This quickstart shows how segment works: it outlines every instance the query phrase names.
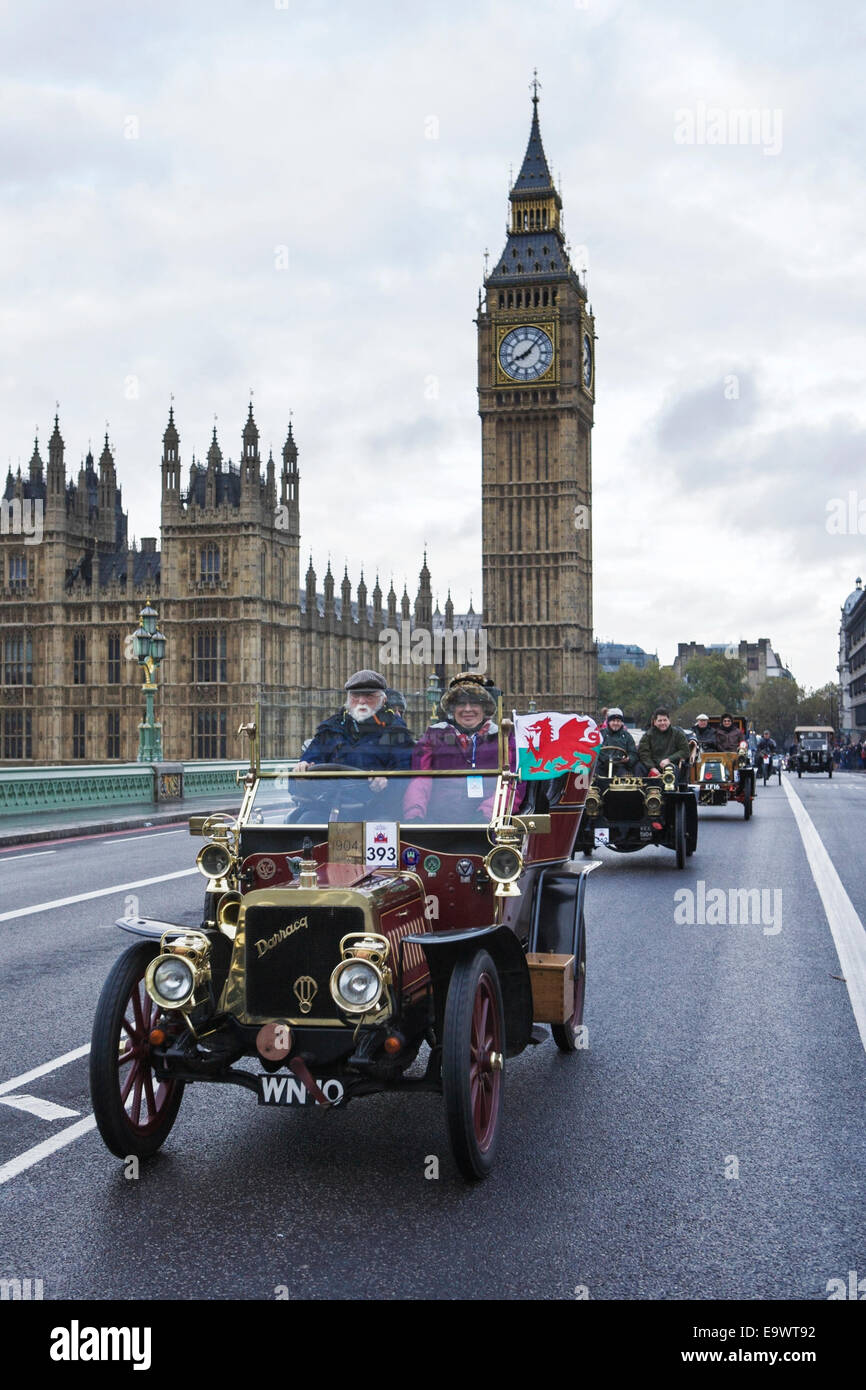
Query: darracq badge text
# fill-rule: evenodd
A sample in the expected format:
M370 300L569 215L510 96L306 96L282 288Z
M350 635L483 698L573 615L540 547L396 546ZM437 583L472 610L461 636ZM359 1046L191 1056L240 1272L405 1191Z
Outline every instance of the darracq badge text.
M309 918L305 915L281 928L270 938L261 938L255 942L258 957L262 958L269 951L281 943L298 930L309 927Z

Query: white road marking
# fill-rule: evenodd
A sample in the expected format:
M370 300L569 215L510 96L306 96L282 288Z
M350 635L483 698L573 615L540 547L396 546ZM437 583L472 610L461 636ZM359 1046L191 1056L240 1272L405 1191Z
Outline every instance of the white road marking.
M56 850L45 851L14 855L5 855L0 856L0 864L17 860L36 857L42 857L56 853Z
M25 1094L15 1094L0 1099L0 1105L5 1105L22 1110L47 1120L54 1120L79 1115L80 1111L66 1107L42 1098Z
M69 1144L96 1128L95 1116L90 1115L60 1131L52 1137L31 1148L0 1166L0 1184L4 1183Z
M21 1075L0 1084L0 1095L3 1095L83 1056L87 1055L90 1051L90 1044L86 1044L64 1054L44 1064L38 1066Z
M0 913L0 922L35 914L89 900L118 894L134 889L198 874L199 870L194 867L189 869L105 888Z
M827 917L863 1046L866 1050L866 932L825 847L811 819L793 787L786 781L785 790L800 831L808 861Z
M129 837L121 837L114 840L115 844L141 841L143 838L147 840L167 835L182 834L188 833L182 830L172 830L170 831L149 833L145 831L138 835Z

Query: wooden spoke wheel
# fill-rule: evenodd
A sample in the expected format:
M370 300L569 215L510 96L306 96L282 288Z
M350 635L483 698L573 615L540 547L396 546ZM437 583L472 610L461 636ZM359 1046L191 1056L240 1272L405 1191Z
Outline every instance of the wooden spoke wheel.
M473 957L458 960L453 970L446 1000L442 1052L442 1077L448 1132L455 1160L464 1177L475 1180L486 1177L493 1165L499 1137L503 1090L505 1038L504 1010L496 966L487 951L479 951Z
M551 1024L553 1038L560 1051L570 1053L579 1050L582 1039L582 1024L584 1008L586 973L586 935L583 914L581 914L577 955L575 961L574 988L574 1011L570 1019L565 1024Z
M184 1083L176 1081L159 1081L152 1066L150 1036L160 1010L144 989L146 967L159 951L155 944L144 942L131 946L116 962L100 995L92 1032L90 1062L90 1088L97 1126L107 1147L119 1157L149 1157L159 1149L173 1126L183 1095Z

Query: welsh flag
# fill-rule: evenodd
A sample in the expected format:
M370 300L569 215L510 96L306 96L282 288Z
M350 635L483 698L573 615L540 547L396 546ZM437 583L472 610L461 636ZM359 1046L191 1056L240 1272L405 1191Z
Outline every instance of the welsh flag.
M601 732L592 718L548 712L525 715L513 714L519 775L522 780L545 780L569 771L589 770L595 751L603 742Z

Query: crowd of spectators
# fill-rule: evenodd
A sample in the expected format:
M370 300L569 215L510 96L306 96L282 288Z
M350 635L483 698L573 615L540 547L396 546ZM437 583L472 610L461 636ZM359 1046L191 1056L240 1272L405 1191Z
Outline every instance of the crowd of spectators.
M837 741L833 748L833 759L836 767L851 771L866 771L866 741L862 737L856 741Z

